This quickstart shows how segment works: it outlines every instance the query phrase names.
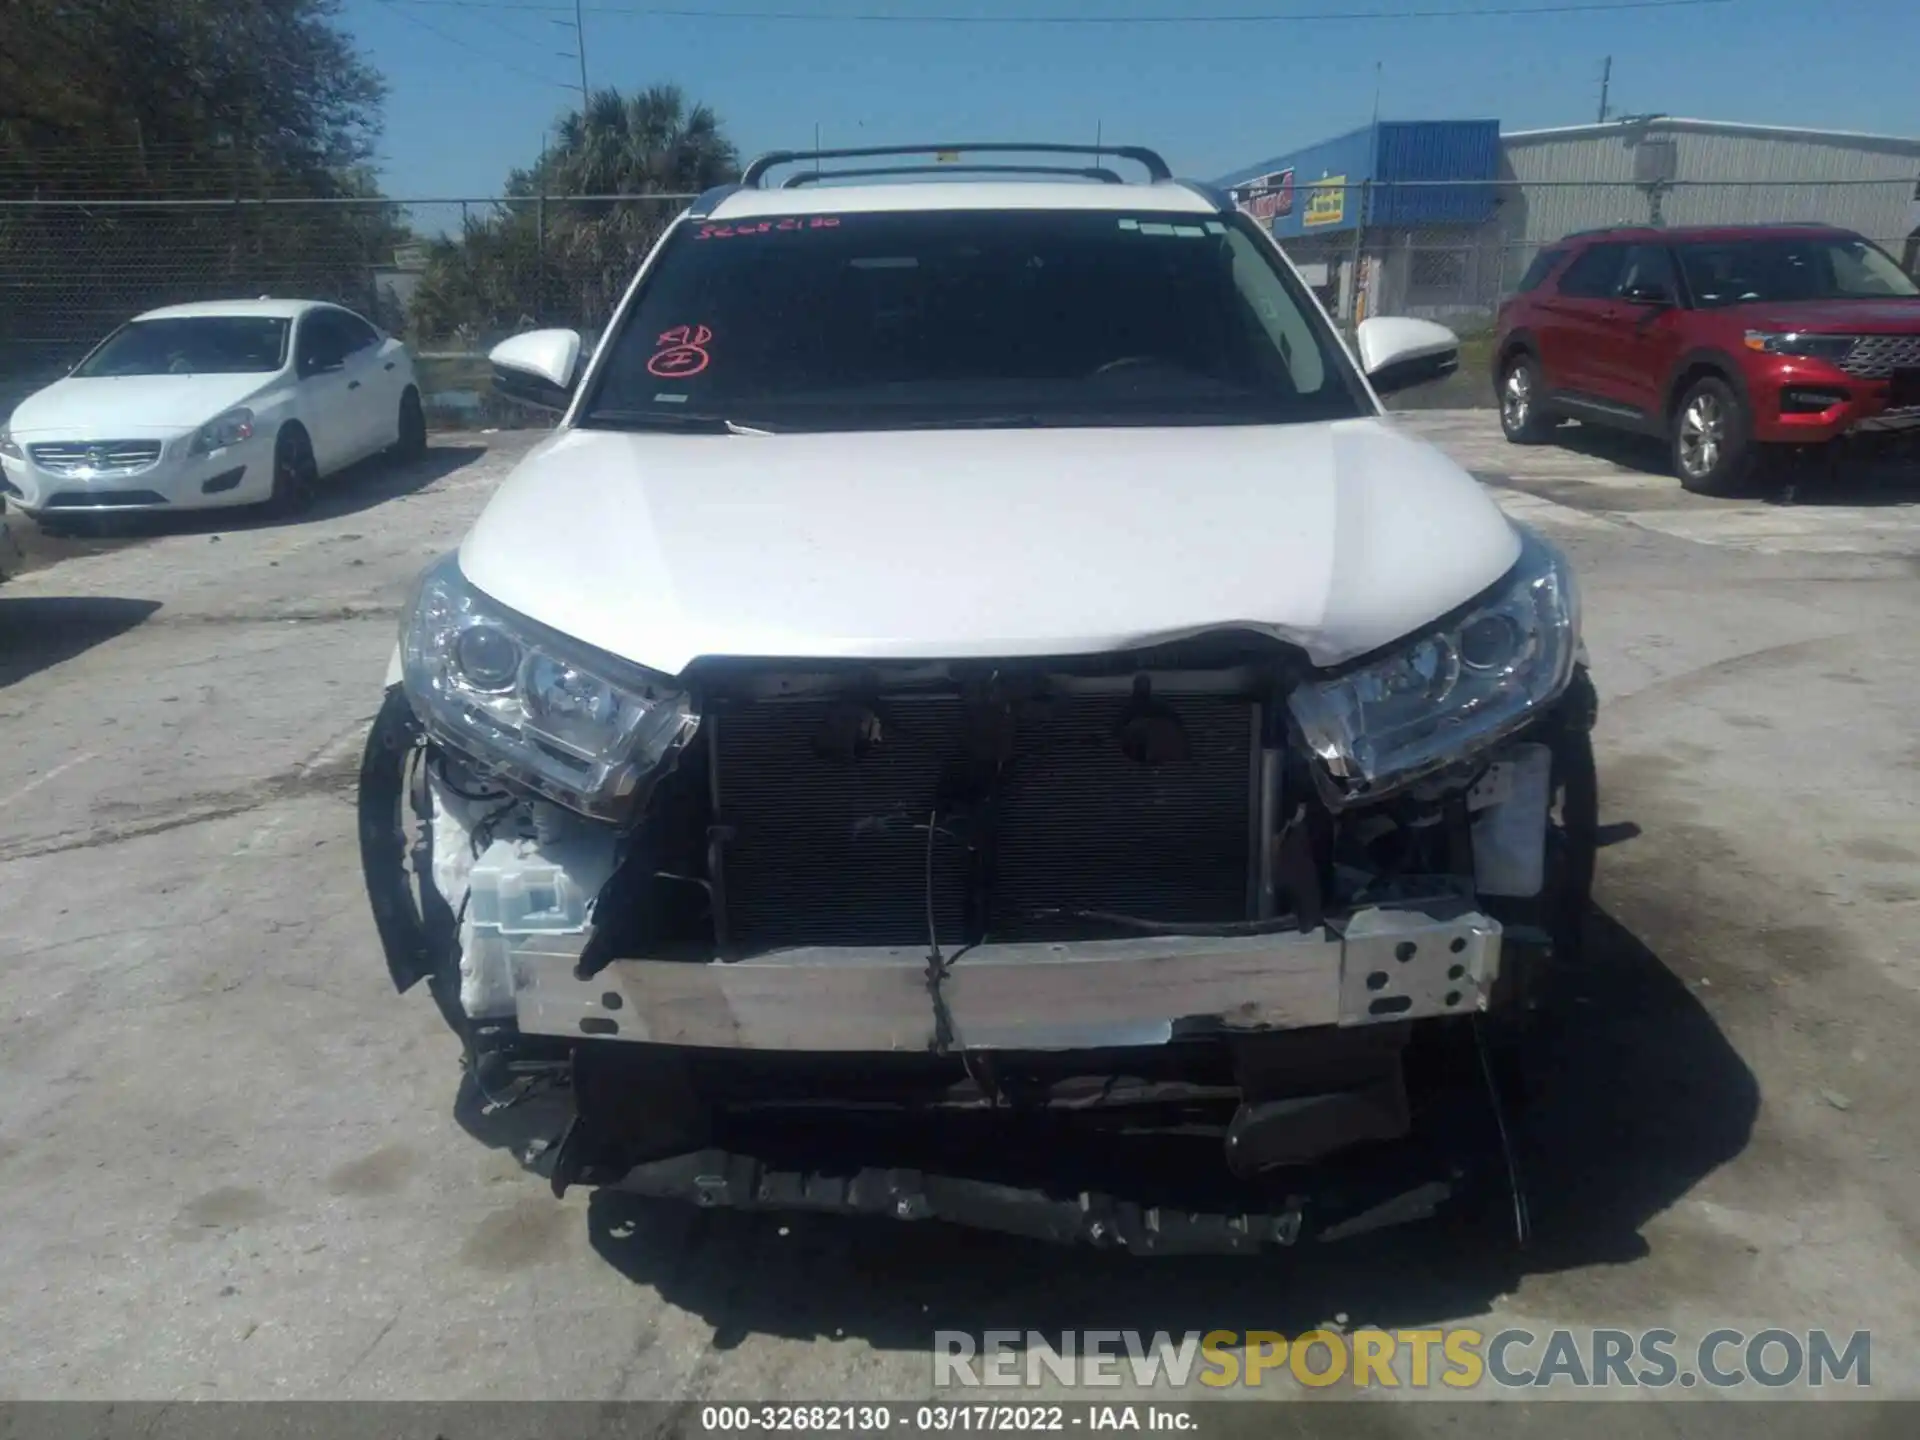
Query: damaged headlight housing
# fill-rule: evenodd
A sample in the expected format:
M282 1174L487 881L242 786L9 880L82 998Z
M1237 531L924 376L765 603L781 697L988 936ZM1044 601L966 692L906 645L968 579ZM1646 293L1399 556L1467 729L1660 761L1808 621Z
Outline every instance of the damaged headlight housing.
M1329 801L1338 805L1393 790L1470 756L1514 732L1563 692L1572 676L1580 648L1578 600L1571 569L1558 549L1525 527L1518 527L1523 541L1519 561L1491 592L1440 626L1403 642L1389 653L1330 678L1306 681L1294 689L1288 702L1302 740L1320 762Z
M697 728L698 713L689 696L670 682L579 644L497 604L468 584L451 554L426 572L402 629L403 682L415 711L433 738L457 748L492 773L586 815L609 820L624 819L641 784L679 751Z

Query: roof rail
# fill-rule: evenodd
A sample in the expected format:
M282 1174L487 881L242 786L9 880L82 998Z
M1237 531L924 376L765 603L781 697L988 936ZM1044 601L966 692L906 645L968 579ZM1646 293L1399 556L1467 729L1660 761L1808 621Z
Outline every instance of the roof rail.
M708 188L698 196L690 207L688 213L692 218L703 219L710 215L719 204L742 187L736 183L727 183Z
M827 159L855 159L972 153L1067 154L1124 159L1144 166L1151 182L1171 181L1173 172L1159 153L1143 147L1072 144L988 142L981 143L870 147L799 151L789 150L767 152L754 159L743 172L740 183L744 188L761 188L761 182L769 171L781 165Z
M824 171L801 171L787 178L781 188L796 188L828 180L901 175L926 175L952 173L1045 175L1089 179L1117 185L1125 183L1120 175L1104 167L1084 167L950 163L929 165L854 168Z

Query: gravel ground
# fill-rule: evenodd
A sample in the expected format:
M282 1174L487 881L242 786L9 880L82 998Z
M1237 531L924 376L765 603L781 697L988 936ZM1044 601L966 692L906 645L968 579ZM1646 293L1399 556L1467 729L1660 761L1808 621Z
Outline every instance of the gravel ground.
M1871 1329L1876 1394L1920 1393L1920 1127L1913 1029L1920 1012L1920 747L1912 725L1920 660L1920 519L1906 478L1792 507L1694 502L1633 456L1582 442L1526 452L1502 446L1488 414L1437 412L1413 418L1579 562L1601 711L1604 850L1592 972L1563 1016L1522 1135L1540 1243L1525 1253L1457 1246L1432 1227L1250 1262L1129 1262L939 1228L707 1215L578 1192L557 1203L456 1099L455 1051L424 995L391 995L362 893L350 806L357 757L410 580L462 532L532 435L442 435L421 465L361 471L301 524L192 525L88 548L0 588L0 969L0 1398L714 1398L925 1396L934 1329L1303 1329L1311 1325L1665 1325L1694 1338L1717 1326ZM1458 1420L1409 1405L1371 1415L1359 1434L1438 1432ZM1746 1423L1716 1406L1715 1434Z

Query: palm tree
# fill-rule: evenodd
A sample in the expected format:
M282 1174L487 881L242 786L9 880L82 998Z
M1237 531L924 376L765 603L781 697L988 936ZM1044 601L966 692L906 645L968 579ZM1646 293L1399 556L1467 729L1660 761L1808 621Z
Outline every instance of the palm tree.
M604 321L639 260L654 243L683 202L676 200L579 200L584 196L686 196L738 178L740 157L711 107L689 103L680 88L668 83L627 96L612 88L593 91L584 108L561 119L555 144L531 171L516 172L509 184L510 194L545 197L544 273L537 306L542 312L557 308L575 323L590 328Z
M436 245L414 310L417 331L434 337L469 331L482 336L517 327L529 317L591 331L603 324L639 262L681 207L686 196L738 178L738 152L709 106L690 104L678 86L658 85L629 96L611 88L593 92L583 109L568 114L558 124L556 141L531 169L513 171L507 184L508 201L493 214L470 223L462 236ZM631 198L583 200L583 196Z
M738 150L724 135L715 112L705 105L690 105L677 85L656 85L629 97L611 88L593 92L583 111L570 112L558 125L557 142L533 172L515 176L517 193L538 193L542 181L547 195L633 195L666 192L695 193L738 177Z

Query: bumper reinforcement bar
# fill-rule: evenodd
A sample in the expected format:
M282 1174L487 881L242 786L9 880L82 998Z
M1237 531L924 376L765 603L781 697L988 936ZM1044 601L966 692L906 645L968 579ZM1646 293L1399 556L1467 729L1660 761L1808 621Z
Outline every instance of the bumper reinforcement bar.
M955 1049L1051 1051L1166 1044L1177 1036L1387 1023L1484 1010L1500 969L1501 930L1497 922L1461 902L1424 902L1418 905L1362 908L1308 932L1224 938L1174 936L1079 942L983 944L949 955L941 988ZM574 972L585 935L506 936L499 962L509 965L521 1033L695 1047L796 1052L928 1052L940 1042L927 987L925 954L918 947L795 948L724 963L618 959L587 980Z

